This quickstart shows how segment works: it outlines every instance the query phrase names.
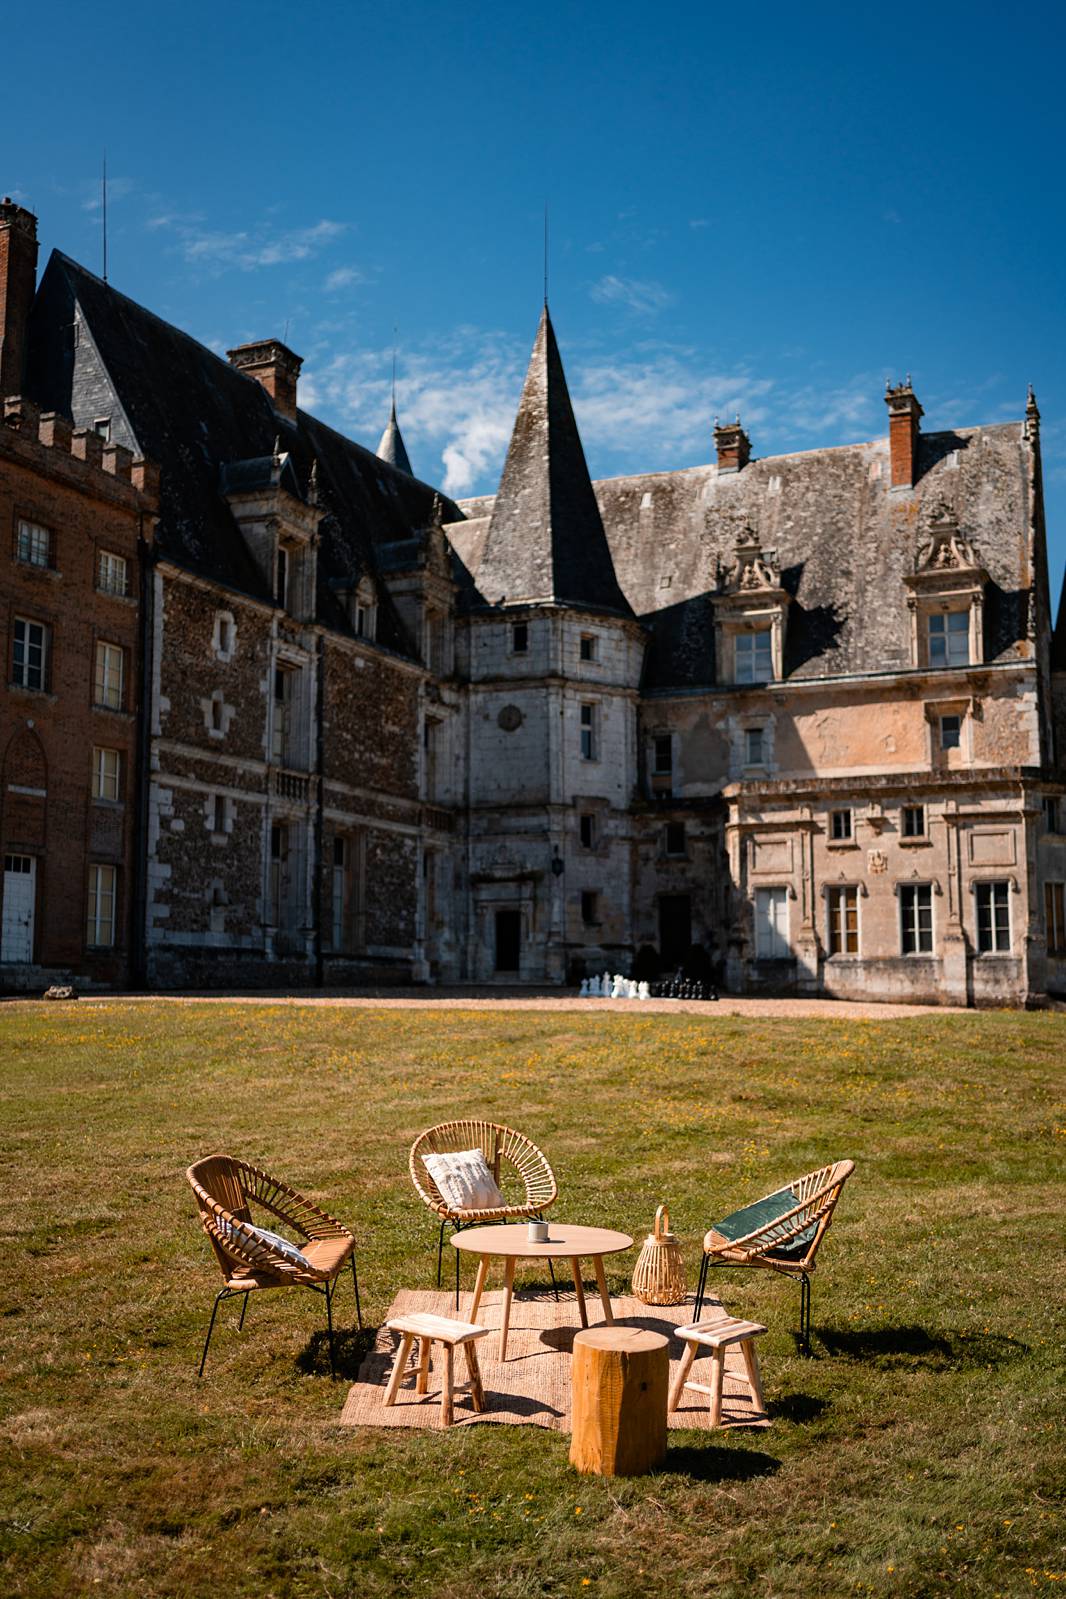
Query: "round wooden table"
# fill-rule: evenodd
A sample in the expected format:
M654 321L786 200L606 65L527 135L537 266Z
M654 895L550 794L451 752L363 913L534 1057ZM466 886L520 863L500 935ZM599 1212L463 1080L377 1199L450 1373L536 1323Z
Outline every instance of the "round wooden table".
M480 1258L469 1320L475 1323L491 1259L496 1256L504 1260L504 1296L499 1359L505 1361L515 1269L518 1259L570 1259L581 1325L587 1328L588 1322L580 1264L582 1257L592 1259L606 1322L612 1325L613 1317L604 1271L603 1256L632 1248L633 1239L625 1234L606 1229L555 1223L549 1223L549 1240L543 1244L529 1241L526 1224L490 1225L468 1228L454 1234L450 1241L456 1249L477 1254Z

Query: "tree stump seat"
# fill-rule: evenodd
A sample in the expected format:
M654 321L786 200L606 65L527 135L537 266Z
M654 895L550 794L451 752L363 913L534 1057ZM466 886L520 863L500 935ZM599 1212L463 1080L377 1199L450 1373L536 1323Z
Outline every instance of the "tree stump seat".
M580 1472L622 1477L647 1473L662 1463L666 1453L669 1341L661 1334L637 1328L613 1325L582 1331L574 1337L572 1366L572 1437L569 1461Z

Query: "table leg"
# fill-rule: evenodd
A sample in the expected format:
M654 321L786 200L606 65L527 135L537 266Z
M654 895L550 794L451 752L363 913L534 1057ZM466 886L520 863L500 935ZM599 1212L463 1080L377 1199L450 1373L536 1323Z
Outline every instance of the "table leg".
M573 1257L571 1262L581 1326L585 1328L589 1327L581 1272L580 1258Z
M594 1266L606 1323L612 1326L614 1321L609 1292L607 1286L602 1257L597 1255L593 1257Z
M505 1263L504 1293L500 1343L500 1360L502 1364L506 1359L506 1353L516 1261L515 1256L507 1256Z
M469 1315L470 1322L476 1322L477 1314L479 1308L488 1271L489 1259L487 1255L480 1256L472 1303Z

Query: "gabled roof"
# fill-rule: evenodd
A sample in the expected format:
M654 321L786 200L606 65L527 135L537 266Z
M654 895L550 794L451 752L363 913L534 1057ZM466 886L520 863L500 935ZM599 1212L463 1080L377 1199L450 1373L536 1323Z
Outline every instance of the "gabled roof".
M343 632L352 629L338 592L367 572L378 573L376 549L428 526L434 513L434 490L301 410L293 421L278 413L261 384L60 253L54 251L40 282L32 320L28 393L38 403L90 427L97 416L111 415L113 440L157 462L161 470L160 521L156 538L157 552L206 577L270 602L265 579L248 551L223 492L223 467L256 474L255 462L285 454L287 486L306 498L312 467L317 460L317 500L325 513L319 528L318 619ZM410 655L413 647L384 587L380 584L377 642ZM443 512L450 519L461 513L447 500Z
M633 614L618 583L577 428L554 332L546 304L537 332L499 488L495 499L477 577L481 599L490 605L538 602Z
M393 399L389 418L378 445L377 457L407 475L413 476L411 464L397 421L395 399Z

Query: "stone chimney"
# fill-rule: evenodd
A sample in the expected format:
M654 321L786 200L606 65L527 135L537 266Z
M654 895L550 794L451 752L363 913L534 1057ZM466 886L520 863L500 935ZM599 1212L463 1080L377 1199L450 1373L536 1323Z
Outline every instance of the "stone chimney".
M228 359L234 367L257 380L270 396L277 411L290 420L295 420L297 405L297 383L302 360L278 339L268 339L242 345L227 352Z
M749 462L751 454L751 446L750 441L740 422L739 414L734 424L721 425L715 418L714 433L719 475L738 472Z
M24 383L28 338L28 325L35 291L38 248L36 216L5 196L0 202L0 396L20 394Z
M893 388L890 383L886 383L885 401L889 412L889 440L892 489L913 488L917 474L918 441L923 410L914 393L909 373L905 382Z

